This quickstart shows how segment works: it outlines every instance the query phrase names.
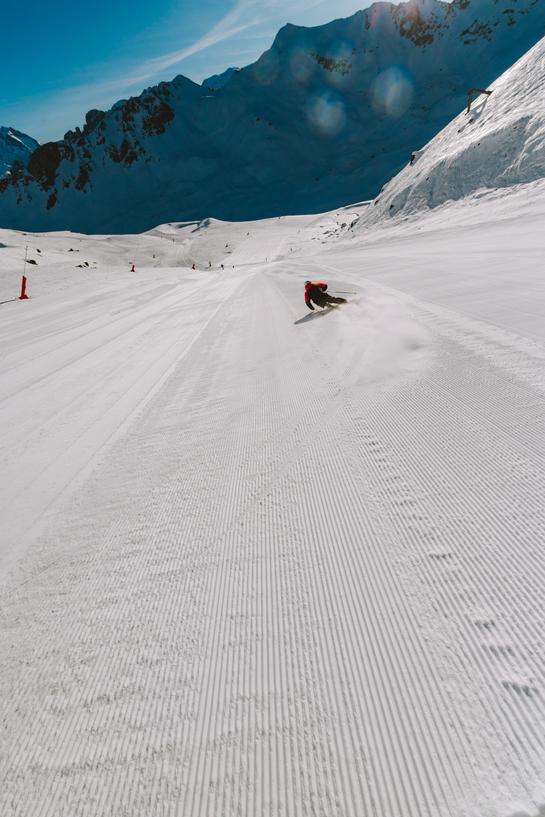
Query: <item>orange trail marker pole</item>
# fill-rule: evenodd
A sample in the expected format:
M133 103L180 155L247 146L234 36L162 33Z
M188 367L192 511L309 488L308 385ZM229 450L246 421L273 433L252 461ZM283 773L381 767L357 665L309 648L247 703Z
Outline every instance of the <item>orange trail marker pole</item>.
M26 276L22 275L21 289L21 293L19 297L20 300L28 299L29 297L26 293L26 286L27 280Z
M21 293L19 297L20 300L28 299L30 297L26 293L26 287L27 279L25 274L26 272L26 268L28 249L28 244L25 248L24 266L22 279L21 286Z

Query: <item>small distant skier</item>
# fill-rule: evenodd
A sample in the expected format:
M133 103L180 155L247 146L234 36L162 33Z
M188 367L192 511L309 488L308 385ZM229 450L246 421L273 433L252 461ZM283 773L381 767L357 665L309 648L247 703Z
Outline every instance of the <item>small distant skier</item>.
M331 296L327 291L328 286L327 283L321 282L313 282L308 279L305 283L305 302L309 309L314 310L313 302L324 309L329 304L333 303L335 304L346 303L346 299L339 297Z
M196 266L194 262L192 265L192 270L196 270Z
M212 266L211 261L209 261L209 265L208 265L210 269Z
M224 268L224 264L222 263L221 263L221 269L223 272Z

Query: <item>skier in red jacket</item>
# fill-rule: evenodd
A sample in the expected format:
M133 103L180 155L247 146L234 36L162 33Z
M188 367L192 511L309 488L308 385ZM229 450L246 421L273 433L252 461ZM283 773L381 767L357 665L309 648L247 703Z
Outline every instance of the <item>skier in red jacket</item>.
M313 302L317 305L323 308L332 303L337 304L342 303L346 303L346 299L339 297L332 296L327 293L327 283L321 282L313 282L308 279L305 283L305 301L310 310L314 310Z

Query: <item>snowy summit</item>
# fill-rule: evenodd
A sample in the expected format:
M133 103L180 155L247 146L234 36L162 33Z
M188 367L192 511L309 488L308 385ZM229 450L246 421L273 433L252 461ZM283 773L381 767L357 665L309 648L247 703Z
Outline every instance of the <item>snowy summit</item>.
M27 165L30 155L39 147L39 143L31 137L11 127L0 127L0 178L9 174L14 163L18 163L22 167Z

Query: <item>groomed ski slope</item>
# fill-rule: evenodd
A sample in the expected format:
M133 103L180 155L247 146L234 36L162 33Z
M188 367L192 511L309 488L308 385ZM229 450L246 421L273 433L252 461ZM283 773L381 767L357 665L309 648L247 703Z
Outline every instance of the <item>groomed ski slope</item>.
M541 185L523 193L448 206L415 224L339 240L333 232L362 213L362 207L321 216L241 224L165 225L147 235L97 238L0 232L0 301L17 295L24 244L40 263L29 272L30 301L1 304L1 377L2 514L0 609L0 813L5 817L316 817L534 817L545 812L545 699L543 642L545 629L545 285L543 277L545 198ZM310 315L302 299L306 277L328 280L332 290L350 291L348 305ZM74 268L85 259L94 269Z

